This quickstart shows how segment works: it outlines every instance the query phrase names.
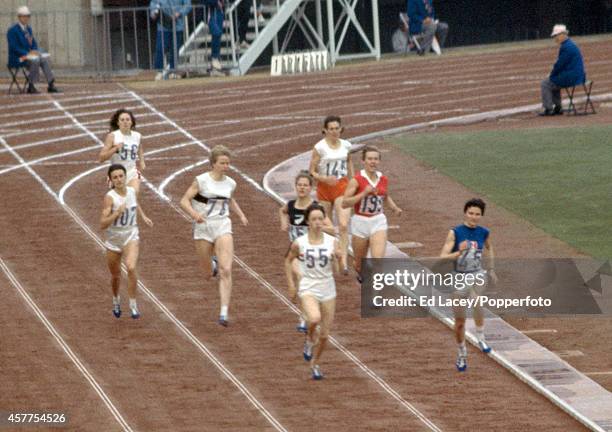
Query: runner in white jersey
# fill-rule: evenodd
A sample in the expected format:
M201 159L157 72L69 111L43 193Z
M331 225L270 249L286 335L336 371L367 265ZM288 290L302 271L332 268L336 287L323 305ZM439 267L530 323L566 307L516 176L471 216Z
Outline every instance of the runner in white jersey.
M335 211L338 224L339 237L342 254L341 265L344 273L348 274L347 258L348 254L348 230L351 211L350 208L342 208L342 202L343 196L348 183L354 172L350 154L351 143L339 138L343 130L340 117L334 116L327 116L324 121L323 130L324 138L315 145L311 158L309 169L310 173L317 182L317 199L323 206L329 218L333 221L332 210Z
M144 213L142 209L138 204L135 189L126 185L126 170L122 165L116 164L109 167L108 176L113 188L104 196L103 208L100 222L102 229L106 231L107 264L111 274L111 285L113 296L113 313L117 319L121 316L121 312L119 290L121 282L121 260L124 255L128 276L128 292L131 317L135 319L141 317L136 302L136 295L138 279L137 266L139 251L139 232L137 220L139 214L148 226L153 226L152 222Z
M140 172L146 168L143 149L141 143L141 134L134 130L136 122L132 112L125 109L120 109L115 112L111 118L110 123L111 132L107 136L99 156L100 163L110 159L111 164L119 164L125 167L127 174L127 185L133 187L138 194L140 186ZM137 169L137 160L139 169Z
M225 327L228 325L228 312L232 287L233 238L231 221L229 217L230 209L237 214L243 225L247 225L248 221L233 196L236 186L235 181L226 175L230 167L230 161L231 153L225 146L217 145L211 150L210 159L212 170L196 177L181 199L181 207L194 219L193 232L197 252L207 279L216 276L218 270L219 276L220 310L219 324Z
M321 356L326 344L334 317L336 292L333 272L338 270L338 259L342 256L336 239L323 231L325 216L325 209L319 204L313 204L307 209L306 216L309 227L308 233L300 237L293 242L286 260L290 262L300 259L300 277L298 294L301 300L302 308L306 318L308 328L303 352L304 359L310 363L312 378L318 380L324 378L319 365Z
M282 231L288 232L290 244L284 258L288 256L291 243L299 237L308 233L308 226L305 214L306 210L311 204L317 202L312 199L311 195L313 179L308 171L300 171L295 179L295 187L297 198L289 201L279 209L280 226ZM290 298L295 301L297 297L297 291L296 287L299 282L299 264L297 260L292 262L285 260L285 270ZM329 219L325 217L325 224L323 230L328 233L333 235L335 234L333 225ZM302 314L297 329L299 332L306 333L307 329L304 315Z

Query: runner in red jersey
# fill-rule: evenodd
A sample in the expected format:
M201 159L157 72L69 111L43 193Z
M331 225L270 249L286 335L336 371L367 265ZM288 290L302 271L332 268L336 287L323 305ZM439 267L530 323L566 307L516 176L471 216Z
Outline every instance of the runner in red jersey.
M342 204L344 208L354 206L354 214L351 220L351 226L352 238L351 243L354 256L354 267L357 273L357 278L361 283L361 260L366 257L369 249L372 258L384 258L387 236L387 220L382 208L386 201L395 215L401 215L402 211L394 202L388 193L388 179L377 169L380 162L380 152L375 146L366 146L362 151L362 159L364 167L354 178L350 180L345 193Z

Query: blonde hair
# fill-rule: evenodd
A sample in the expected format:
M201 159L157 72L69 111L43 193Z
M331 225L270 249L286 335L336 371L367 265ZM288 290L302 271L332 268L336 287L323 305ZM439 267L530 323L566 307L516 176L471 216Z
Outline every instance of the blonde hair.
M229 158L233 157L230 151L227 147L226 147L222 145L217 145L212 148L210 155L210 161L211 165L214 165L217 161L220 156L226 156Z

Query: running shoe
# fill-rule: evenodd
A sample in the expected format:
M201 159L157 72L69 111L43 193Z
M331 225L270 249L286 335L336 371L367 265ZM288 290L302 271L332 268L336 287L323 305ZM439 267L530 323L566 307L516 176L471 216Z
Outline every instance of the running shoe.
M213 277L217 277L218 275L218 260L216 256L212 256L211 261L212 271L212 275Z
M140 318L140 314L138 308L136 307L130 307L130 312L132 320L133 319L138 319Z
M456 362L456 366L458 371L460 372L464 372L467 368L467 351L465 350L459 350Z
M229 324L226 316L220 315L218 322L218 324L224 327L228 327Z
M356 279L360 285L363 283L363 279L361 275L359 274L357 274Z
M295 327L298 332L306 334L307 332L307 328L306 323L304 320L300 320L299 324Z
M306 340L304 344L303 355L304 360L306 361L310 361L312 358L312 354L313 344L307 340Z
M121 309L120 304L114 304L113 307L113 314L116 318L120 318L121 314Z
M349 270L348 267L345 266L342 271L343 275L346 276L349 274Z
M312 376L313 380L322 380L324 377L318 365L314 365L311 369L312 373Z
M491 352L491 347L487 344L485 340L481 339L478 340L478 345L482 352L487 354Z

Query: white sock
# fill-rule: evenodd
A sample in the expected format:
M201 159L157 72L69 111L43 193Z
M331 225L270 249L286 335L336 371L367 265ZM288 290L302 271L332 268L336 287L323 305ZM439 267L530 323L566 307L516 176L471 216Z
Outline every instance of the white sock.
M299 324L301 327L305 327L306 325L306 320L304 318L300 318L300 320Z
M483 341L485 340L484 327L485 326L477 326L476 329L476 335L479 340Z
M459 353L465 355L467 353L466 344L465 346L465 341L461 341L463 342L458 343L458 347Z
M129 307L132 308L137 308L137 306L136 299L134 299L130 298L129 301Z
M221 316L226 317L228 316L228 306L221 306L220 313Z
M113 296L113 305L117 305L120 304L120 296Z

